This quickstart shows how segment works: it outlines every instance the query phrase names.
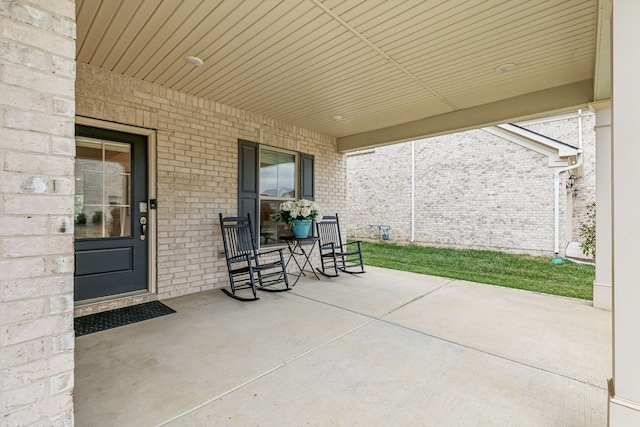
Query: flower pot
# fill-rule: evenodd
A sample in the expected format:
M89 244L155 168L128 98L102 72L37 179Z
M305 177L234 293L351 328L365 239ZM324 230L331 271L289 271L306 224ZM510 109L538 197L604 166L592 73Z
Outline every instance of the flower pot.
M292 228L294 238L304 238L308 237L310 230L312 222L311 220L294 220Z

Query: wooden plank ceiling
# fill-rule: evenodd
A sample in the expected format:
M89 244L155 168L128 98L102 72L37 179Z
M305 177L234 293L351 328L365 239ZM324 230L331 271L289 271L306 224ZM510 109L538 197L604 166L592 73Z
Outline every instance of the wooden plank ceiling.
M413 123L417 133L437 133L438 129L429 129L429 119L465 117L445 126L484 125L508 113L465 115L490 109L512 99L526 101L530 93L564 93L559 99L547 103L562 109L592 100L596 50L598 1L592 0L244 0L76 0L78 37L77 48L78 61L335 136L358 145L359 134L370 141L387 132L383 142L407 138L392 129L401 129L404 123ZM196 68L184 62L185 56L198 56L205 64ZM510 72L495 71L506 64L513 64ZM529 107L521 115L535 114L537 109Z

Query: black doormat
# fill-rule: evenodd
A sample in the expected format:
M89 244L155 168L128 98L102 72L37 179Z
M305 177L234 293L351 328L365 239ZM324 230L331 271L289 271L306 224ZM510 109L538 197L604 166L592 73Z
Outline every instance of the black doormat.
M75 318L74 323L75 333L76 337L126 325L174 313L176 311L158 301L152 301L146 303L117 309L110 311L97 313L85 316Z

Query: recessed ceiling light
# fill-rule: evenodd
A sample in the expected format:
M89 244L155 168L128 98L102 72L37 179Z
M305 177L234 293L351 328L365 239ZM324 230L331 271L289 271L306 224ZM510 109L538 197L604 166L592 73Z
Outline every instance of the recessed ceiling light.
M186 56L184 59L186 63L195 67L197 67L203 65L203 60L195 56Z
M343 119L343 117L339 115L336 115L331 117L332 121L339 121Z
M501 65L495 69L495 72L500 74L508 72L514 69L515 68L515 64L511 63L507 63L509 64L505 64Z

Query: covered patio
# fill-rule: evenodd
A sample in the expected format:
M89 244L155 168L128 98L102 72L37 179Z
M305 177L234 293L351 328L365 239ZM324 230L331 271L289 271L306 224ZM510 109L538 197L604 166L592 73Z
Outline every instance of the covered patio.
M137 426L286 425L434 425L603 426L606 422L606 379L611 377L611 317L608 311L594 309L589 302L442 278L370 267L365 275L316 280L303 278L290 293L262 293L259 303L238 303L216 290L165 300L167 305L176 310L175 314L76 338L75 415L77 425L106 426L129 425L134 419Z
M215 425L216 419L265 424L371 424L408 424L607 425L614 427L640 425L640 371L637 194L638 131L640 4L637 0L452 1L270 0L259 1L211 0L4 0L0 5L3 51L0 67L0 124L4 136L0 145L0 425L62 425ZM327 214L345 211L346 153L390 144L588 108L595 111L598 251L593 304L437 279L408 280L403 274L372 270L363 277L298 284L292 293L264 296L260 303L240 305L223 297L218 289L228 285L216 216L266 212L259 184L259 158L282 152L296 160L292 199L313 198ZM74 317L155 300L175 306L177 314L123 328L74 339ZM84 179L99 170L80 168L89 148L105 163L109 153L125 158L116 179ZM102 184L96 204L78 193L80 182ZM103 264L113 271L136 271L131 280L102 280ZM95 293L78 291L76 284L87 271L96 276ZM81 242L88 216L102 234ZM96 250L114 249L120 263L104 262ZM77 254L90 256L89 262L78 261Z

